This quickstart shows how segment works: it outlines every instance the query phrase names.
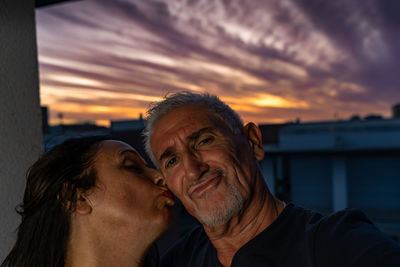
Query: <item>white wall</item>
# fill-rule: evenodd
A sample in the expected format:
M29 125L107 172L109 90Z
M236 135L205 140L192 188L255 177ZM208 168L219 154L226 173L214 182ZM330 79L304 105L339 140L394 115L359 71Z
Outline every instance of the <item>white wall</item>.
M39 96L37 56L34 10L34 0L0 0L0 208L1 212L0 219L0 262L2 262L15 241L14 231L21 220L14 210L15 206L21 202L25 183L25 174L27 169L38 157L42 149L41 120Z

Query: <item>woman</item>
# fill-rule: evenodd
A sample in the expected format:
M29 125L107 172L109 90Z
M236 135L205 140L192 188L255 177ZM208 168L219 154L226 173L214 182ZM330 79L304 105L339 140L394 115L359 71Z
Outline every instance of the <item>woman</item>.
M86 266L147 266L152 259L146 256L153 242L170 227L172 217L170 208L174 203L172 196L165 186L163 178L159 172L146 166L139 154L129 144L101 137L86 137L67 141L44 154L29 170L23 202L18 209L18 213L23 217L19 227L16 244L1 266Z

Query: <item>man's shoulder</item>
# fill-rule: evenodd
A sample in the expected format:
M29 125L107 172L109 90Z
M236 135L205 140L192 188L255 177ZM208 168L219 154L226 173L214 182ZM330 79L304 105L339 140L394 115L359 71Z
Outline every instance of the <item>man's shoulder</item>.
M303 242L305 251L311 265L316 266L397 266L400 261L400 245L378 229L366 215L360 210L348 208L327 215L323 215L317 212L291 204L288 207L288 212L283 224L286 224L285 229L288 229L290 240L297 239Z
M384 236L368 217L361 211L356 209L346 208L348 209L341 210L322 217L319 223L318 231L324 234L328 237L337 238L339 237L344 238L351 238L353 234L362 233L368 233L377 234L380 236Z
M324 219L326 217L321 214L313 210L301 207L296 205L290 202L285 208L278 218L273 223L273 225L276 224L284 228L288 228L294 232L290 234L304 232L313 232Z
M372 223L370 219L361 211L356 209L349 208L345 209L325 215L315 211L292 204L289 204L290 212L290 220L294 223L301 224L305 224L308 229L311 229L315 232L322 232L328 235L337 236L338 234L346 232L350 230L358 230L367 231L372 229L377 230L376 226Z
M348 264L343 266L396 266L400 261L400 245L394 241L389 237L378 229L366 215L360 210L348 208L322 217L319 223L317 233L314 240L316 256L315 261L318 262L329 260L332 262L344 263Z
M369 241L370 242L375 240L393 242L390 238L379 230L369 218L361 211L357 209L348 208L322 216L320 213L308 209L293 205L292 208L292 220L297 220L297 224L301 221L300 225L304 225L306 227L305 232L313 237L313 243L323 242L327 242L332 245L336 245L336 243L346 243L348 244L354 242L361 243Z

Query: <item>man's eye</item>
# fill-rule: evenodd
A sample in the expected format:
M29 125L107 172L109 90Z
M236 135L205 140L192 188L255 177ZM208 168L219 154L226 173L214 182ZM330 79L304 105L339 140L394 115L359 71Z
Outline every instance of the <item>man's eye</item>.
M167 167L165 168L168 168L172 166L176 163L177 160L176 157L174 157L172 158L167 161L165 166Z
M213 137L208 137L206 138L205 138L201 140L198 142L198 146L201 146L212 142L214 139Z

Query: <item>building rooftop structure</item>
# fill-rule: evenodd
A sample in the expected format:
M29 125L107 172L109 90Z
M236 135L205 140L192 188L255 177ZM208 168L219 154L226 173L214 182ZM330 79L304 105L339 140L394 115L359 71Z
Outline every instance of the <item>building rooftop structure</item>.
M145 120L144 120L141 118L133 120L125 120L115 121L111 121L111 130L114 131L130 131L143 130L145 126Z
M400 181L399 177L400 169L400 118L384 119L377 116L368 116L368 118L339 121L300 123L290 123L279 129L277 143L264 143L265 157L261 164L265 179L271 190L280 199L319 211L323 213L328 213L346 208L355 208L364 211L371 220L382 230L396 240L400 240Z
M264 149L271 153L300 152L344 152L367 151L371 150L375 151L379 150L386 151L400 150L400 118L392 119L361 120L351 121L325 122L318 122L295 124L288 124L280 129L279 134L279 139L277 144L267 145L264 144Z
M392 108L392 114L393 118L400 118L400 103L393 105Z
M110 129L106 127L98 126L94 124L90 123L85 123L81 124L62 124L54 126L50 126L48 132L43 134L43 143L44 151L48 151L53 147L67 140L67 139L87 136L100 135L110 135Z

